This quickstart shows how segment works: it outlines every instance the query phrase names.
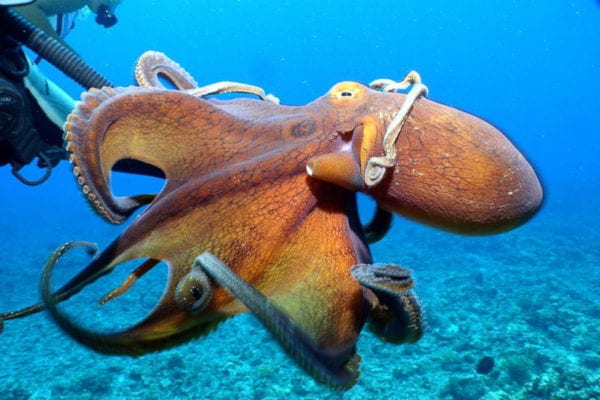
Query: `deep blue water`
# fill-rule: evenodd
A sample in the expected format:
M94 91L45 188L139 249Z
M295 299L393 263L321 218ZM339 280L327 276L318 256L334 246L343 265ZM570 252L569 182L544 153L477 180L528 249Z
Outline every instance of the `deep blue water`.
M390 261L413 268L430 327L421 341L413 345L392 346L364 331L357 346L362 358L360 382L346 393L337 393L314 383L287 357L253 317L245 315L232 318L207 337L165 352L135 358L102 356L81 347L56 328L44 314L8 323L0 337L0 398L66 399L101 398L113 399L216 398L266 399L293 398L581 399L600 398L600 358L598 354L600 310L600 200L600 103L600 2L589 0L567 1L349 2L231 1L157 1L125 0L118 10L119 24L105 31L90 18L80 20L67 40L90 64L118 85L131 85L134 61L145 49L161 50L187 69L201 85L223 80L252 83L279 97L283 104L304 104L325 93L333 84L347 79L366 83L381 77L400 79L410 69L418 70L429 89L429 98L480 116L501 128L532 162L544 185L545 205L533 220L512 232L483 238L456 236L395 217L393 230L372 248L376 261ZM69 239L91 240L105 247L124 227L110 226L89 210L65 162L43 186L31 188L18 183L7 168L0 169L0 272L0 312L36 302L40 268L52 250ZM94 301L128 274L125 267L91 293L83 293L64 307L81 319L122 326L148 312L157 294L148 289L134 290L118 304L96 307ZM75 254L56 274L70 277L85 264L84 256ZM41 67L76 98L80 89L46 64ZM488 375L474 373L479 358L490 355L497 363ZM122 187L135 192L130 185L149 185L145 180L119 177ZM164 271L157 271L155 279L164 281Z

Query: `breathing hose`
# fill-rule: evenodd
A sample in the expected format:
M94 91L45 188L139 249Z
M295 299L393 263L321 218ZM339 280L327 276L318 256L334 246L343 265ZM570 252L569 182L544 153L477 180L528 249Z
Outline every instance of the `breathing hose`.
M114 86L111 82L97 72L86 63L79 55L32 24L23 17L8 7L0 7L0 30L4 30L8 34L14 39L23 44L38 54L86 89L94 88L100 88L106 86Z

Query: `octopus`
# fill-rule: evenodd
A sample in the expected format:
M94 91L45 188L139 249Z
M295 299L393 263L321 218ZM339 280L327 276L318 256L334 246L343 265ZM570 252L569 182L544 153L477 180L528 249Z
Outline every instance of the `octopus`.
M355 82L339 82L320 98L301 106L284 105L259 87L235 82L220 82L202 87L179 65L159 52L149 51L141 56L135 69L138 86L94 89L85 93L65 125L65 140L79 188L97 213L111 223L122 223L139 211L122 233L101 252L88 242L68 242L53 252L41 274L42 303L0 315L1 321L22 317L45 309L69 336L99 353L137 355L169 348L209 333L217 324L238 313L251 312L260 320L291 358L317 381L341 391L353 387L359 376L358 338L365 325L386 343L415 343L421 338L425 325L411 270L393 263L374 263L369 245L386 235L394 214L461 234L492 234L515 228L529 219L542 204L542 188L530 163L498 129L477 117L428 99L427 88L413 71L400 82L382 78L366 85ZM138 279L162 261L168 266L168 279L160 300L145 318L123 331L100 333L79 325L58 309L59 304L129 260L142 260L125 282L101 299L102 304L123 295ZM158 193L116 197L112 190L110 171L123 161L143 164L164 178L164 186ZM88 265L55 292L51 287L52 270L62 255L78 246L97 254ZM377 209L371 222L362 225L357 210L357 192L374 198ZM214 95L232 92L226 100Z

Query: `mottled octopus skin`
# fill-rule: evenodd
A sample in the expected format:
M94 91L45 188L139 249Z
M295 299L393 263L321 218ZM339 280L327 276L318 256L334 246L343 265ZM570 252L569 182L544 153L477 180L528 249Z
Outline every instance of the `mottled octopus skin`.
M374 296L351 276L350 266L372 262L356 210L354 191L362 191L373 197L380 207L435 226L464 233L490 233L510 229L526 221L541 204L542 189L532 167L500 131L480 119L424 98L417 100L396 143L397 161L377 186L367 188L362 178L368 159L383 154L382 139L388 125L405 100L404 94L379 92L354 82L341 82L320 98L304 106L285 106L254 99L217 101L174 90L134 87L89 91L66 123L66 139L79 185L96 211L113 223L123 222L140 206L149 205L100 256L57 292L64 298L123 262L137 258L162 260L170 267L166 290L154 310L141 322L127 330L110 335L111 341L89 339L85 344L105 353L139 354L172 346L207 332L219 321L246 309L222 287L217 286L210 302L199 314L182 309L175 300L175 290L199 254L210 252L231 268L237 275L278 304L324 352L352 352ZM136 159L161 169L167 181L159 194L117 198L112 194L109 179L111 169L121 159Z
M124 335L133 338L120 350L133 353L172 344L172 333L201 327L227 315L243 311L242 307L221 288L217 288L211 303L202 315L192 315L179 309L173 300L176 283L187 273L196 255L209 251L229 265L245 280L282 305L291 316L302 323L317 342L325 347L353 345L365 318L362 311L362 288L349 274L349 265L370 261L369 251L362 241L352 193L306 176L305 166L310 156L327 150L339 136L333 126L326 126L323 120L305 118L305 108L276 106L262 101L209 102L183 93L153 89L130 88L127 92L107 98L94 112L91 125L74 116L67 126L69 146L75 163L98 198L106 199L107 209L119 218L125 218L134 208L119 207L119 201L113 201L104 175L93 175L98 171L109 171L112 164L122 157L131 157L155 165L165 171L167 183L163 190L106 251L111 257L101 256L89 269L103 271L130 259L148 257L168 262L171 274L167 291L149 318ZM93 145L97 125L101 136L101 147ZM98 161L101 168L83 166L82 159L86 163ZM92 100L86 99L79 109L85 109ZM249 123L247 119L250 111L257 120ZM82 125L87 127L85 134L79 133ZM87 96L102 96L101 91ZM82 152L89 147L92 153Z

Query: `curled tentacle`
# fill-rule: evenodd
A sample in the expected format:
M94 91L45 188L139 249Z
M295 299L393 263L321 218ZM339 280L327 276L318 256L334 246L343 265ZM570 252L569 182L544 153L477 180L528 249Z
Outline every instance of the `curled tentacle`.
M149 203L154 199L154 195L146 194L124 197L117 197L113 195L109 179L109 171L118 160L112 160L106 165L106 157L102 155L107 132L116 120L123 117L128 108L121 103L115 109L122 113L118 115L102 107L119 95L127 92L127 88L111 88L107 87L102 89L92 89L82 95L82 100L68 117L64 127L65 133L64 137L66 150L70 153L69 159L73 166L73 172L84 196L96 212L111 223L120 224L132 213L140 207ZM99 109L104 110L99 118L96 113Z
M369 86L387 92L393 92L400 89L405 89L412 85L411 89L407 95L404 103L391 122L388 127L383 138L384 156L371 157L368 161L364 176L365 184L370 187L374 186L381 182L386 171L395 165L397 156L395 146L401 131L416 101L422 96L426 96L428 91L427 87L421 83L420 75L414 71L410 71L401 82L395 83L386 79L382 79L374 81Z
M60 312L56 305L62 300L60 295L52 293L51 284L51 279L53 270L60 257L67 252L75 247L82 246L88 247L92 244L84 242L69 242L62 246L53 253L46 263L42 271L40 282L40 288L43 305L60 328L81 344L85 345L99 352L127 354L135 351L135 343L131 342L129 338L119 333L113 334L108 334L96 333L81 326L70 320L68 316Z
M98 252L98 248L96 244L90 242L78 241L70 241L72 242L67 242L54 251L46 262L46 266L49 264L55 265L59 261L61 257L75 247L83 247L87 248L87 253L93 256ZM0 315L0 332L2 332L3 325L3 321L13 319L22 318L44 310L45 308L44 303L38 303L18 310L2 313ZM68 291L65 291L56 295L55 296L57 303L68 298L76 292L76 290L72 290Z
M410 270L393 264L359 264L352 267L351 272L355 279L357 279L361 285L365 286L377 293L385 292L393 295L399 293L403 293L411 289L414 285Z
M354 346L335 352L322 349L282 310L272 301L239 277L226 265L210 253L203 253L195 259L194 270L198 266L204 270L209 276L228 290L252 312L253 312L278 341L288 354L303 368L318 381L338 389L348 388L354 384L358 377L358 365L361 358L356 354Z
M391 79L377 79L373 81L369 84L369 87L384 92L394 92L400 90L404 90L412 85L422 83L421 77L419 73L413 70L406 74L402 81L397 82Z
M371 290L377 298L379 304L375 304L369 319L369 326L372 331L384 340L394 343L402 343L406 342L413 343L420 339L424 331L424 323L420 303L417 296L411 290L414 285L410 270L391 264L359 264L352 267L351 273L364 287Z
M99 353L137 356L148 352L166 348L208 331L223 319L216 317L209 322L194 330L183 330L174 334L164 334L163 329L170 333L169 328L164 328L169 322L157 326L155 322L148 322L156 314L151 314L144 320L135 325L120 331L105 333L93 331L81 325L59 310L57 306L59 302L72 296L97 278L112 270L112 265L109 270L104 263L112 254L110 245L94 262L98 265L92 264L56 292L52 291L51 284L52 272L62 254L77 246L87 246L88 244L80 242L74 242L63 246L54 252L43 268L40 281L40 287L42 299L40 309L47 309L54 322L68 335L81 344L86 346ZM201 309L207 304L202 304L200 299L196 297L197 289L196 275L186 276L182 280L186 283L181 285L174 298L163 296L168 299L167 304L168 314L176 319L182 316L176 313L194 313L194 310ZM132 284L140 276L160 261L152 258L141 265L123 284L102 299L108 301L129 289L132 275L134 276ZM186 289L190 289L188 297L182 296ZM210 301L211 296L203 296L206 302ZM208 277L204 280L208 283Z
M177 63L169 58L163 53L155 51L147 51L140 56L136 65L135 72L136 80L141 87L167 88L161 82L159 77L163 77L178 89L183 90L197 88L198 86L193 77L183 68Z
M385 210L378 206L376 210L375 214L369 223L364 226L365 235L367 243L371 244L377 242L383 238L387 233L391 227L393 216L391 213Z
M136 65L135 72L136 80L141 87L150 87L168 89L160 80L161 77L165 79L175 87L180 90L184 90L197 97L204 97L210 95L228 93L238 93L255 95L264 100L278 104L280 99L270 94L266 94L262 88L248 84L236 82L223 81L199 87L191 75L182 67L177 63L169 58L163 53L155 51L147 51L140 56Z

